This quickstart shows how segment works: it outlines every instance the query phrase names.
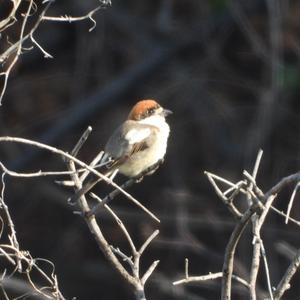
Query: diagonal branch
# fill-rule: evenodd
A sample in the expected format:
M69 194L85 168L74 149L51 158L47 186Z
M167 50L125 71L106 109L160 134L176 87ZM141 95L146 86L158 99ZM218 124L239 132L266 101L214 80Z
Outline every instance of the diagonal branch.
M224 260L222 274L223 272L222 283L222 289L221 300L231 300L231 285L233 270L234 257L236 248L241 236L247 225L251 217L261 209L259 205L253 204L244 214L240 220L237 224L234 230L231 235L230 239L227 245Z
M290 282L292 278L295 274L298 269L299 269L300 265L300 250L298 250L289 266L281 280L278 285L274 293L274 300L278 300L282 297L286 290L290 288Z

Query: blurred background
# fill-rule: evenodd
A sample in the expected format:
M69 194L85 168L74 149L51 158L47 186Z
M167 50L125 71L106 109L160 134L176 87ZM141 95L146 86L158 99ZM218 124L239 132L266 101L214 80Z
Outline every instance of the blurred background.
M166 161L153 176L145 178L143 182L130 188L129 192L157 215L162 223L158 225L120 194L111 205L129 228L138 246L157 228L161 231L143 257L142 265L145 270L154 259L161 261L146 287L147 299L165 300L182 299L220 299L220 279L187 286L173 286L172 282L183 277L185 257L190 259L190 275L201 275L222 270L224 251L235 223L231 215L215 194L204 173L205 169L233 181L241 180L243 169L252 171L258 150L262 148L264 152L257 179L259 185L265 192L283 177L299 171L300 161L300 101L300 1L263 0L241 1L211 0L204 1L190 0L130 0L126 1L112 0L112 6L98 12L95 16L97 27L90 33L91 22L66 23L44 22L34 36L55 59L45 59L38 49L24 53L12 72L0 112L0 134L33 139L70 151L88 125L93 126L93 132L80 152L79 158L88 162L101 150L112 130L126 118L131 106L139 99L153 98L175 113L169 119L171 133ZM61 290L67 299L133 299L131 292L107 263L82 219L74 214L67 201L72 191L56 185L52 177L35 179L7 179L6 202L10 208L22 248L30 251L33 256L51 259L55 265ZM292 224L285 225L283 218L270 212L262 233L269 262L272 284L276 286L289 264L293 250L300 247L298 227ZM58 157L17 144L7 144L0 147L1 162L17 171L62 170L66 167ZM67 0L54 2L47 15L83 15L96 6L98 1L82 1ZM252 245L249 230L237 248L235 273L247 279L250 271ZM126 241L107 213L103 211L99 216L100 224L112 244L126 250ZM299 299L300 289L298 273L291 282L292 287L286 294L286 299ZM282 211L286 209L292 186L276 198L275 206ZM248 299L247 290L234 283L232 299ZM258 281L258 300L267 290L265 276L262 269ZM300 219L300 201L297 195L292 212L293 218ZM106 194L107 188L100 185L96 189L100 196ZM240 198L240 206L246 208L245 199ZM121 183L125 180L120 176L116 182Z

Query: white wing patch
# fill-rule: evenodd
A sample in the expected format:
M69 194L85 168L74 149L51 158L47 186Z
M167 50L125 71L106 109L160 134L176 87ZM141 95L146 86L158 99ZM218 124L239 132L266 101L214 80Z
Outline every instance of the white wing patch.
M125 136L125 139L128 140L128 143L131 144L139 143L140 142L146 138L151 134L151 130L148 128L145 128L141 129L133 129L129 130Z

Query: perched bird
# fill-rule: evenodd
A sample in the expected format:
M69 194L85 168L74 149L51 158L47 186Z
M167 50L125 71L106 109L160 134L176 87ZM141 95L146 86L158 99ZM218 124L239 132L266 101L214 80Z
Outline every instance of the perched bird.
M113 178L118 172L128 177L138 179L141 174L164 159L165 156L170 129L165 119L166 116L172 113L171 111L163 108L154 100L141 100L134 105L128 116L127 120L120 125L113 133L106 144L104 151L105 151L104 159L107 160L108 158L112 161L108 165L108 170L105 175ZM76 199L89 191L95 184L101 180L100 178L93 178L86 183L82 188L76 192L75 197ZM146 175L152 174L156 170L153 170Z

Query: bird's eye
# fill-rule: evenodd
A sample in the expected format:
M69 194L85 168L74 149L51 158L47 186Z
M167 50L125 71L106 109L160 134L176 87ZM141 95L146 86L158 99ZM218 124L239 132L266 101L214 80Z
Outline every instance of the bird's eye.
M154 108L150 108L149 110L148 108L148 114L151 115L154 113L155 109Z

